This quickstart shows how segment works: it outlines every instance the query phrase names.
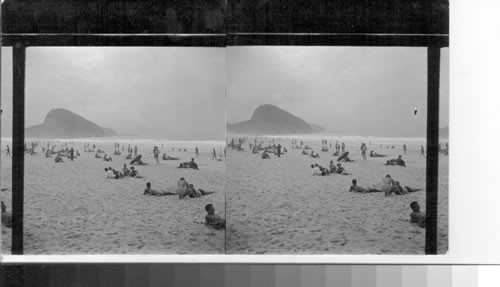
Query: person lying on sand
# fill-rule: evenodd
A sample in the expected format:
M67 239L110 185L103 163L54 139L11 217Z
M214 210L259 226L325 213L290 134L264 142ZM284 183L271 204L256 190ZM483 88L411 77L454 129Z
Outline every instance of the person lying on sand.
M61 156L59 155L61 154L57 154L57 156L55 158L55 163L64 163L64 162Z
M194 162L194 158L191 158L193 159L189 162L184 162L179 164L178 168L189 168L198 170L199 169L197 164Z
M349 158L349 152L347 151L345 152L343 152L339 158L338 156L337 162L341 161L348 162L352 162L354 161Z
M369 193L374 192L381 192L383 191L373 188L368 188L362 187L357 185L357 180L355 179L352 180L352 185L349 190L349 192Z
M334 152L333 155L334 156L339 156L340 154L338 150Z
M407 186L403 187L400 185L399 181L394 181L394 184L392 185L388 194L389 195L393 193L396 195L404 195L409 193L416 192L422 190L419 188L412 188Z
M266 150L264 150L261 156L261 159L270 159L270 157Z
M392 159L387 161L385 165L396 165L406 167L404 159L403 161L400 154L397 159Z
M188 186L185 190L185 193L183 197L182 198L186 197L184 196L188 196L191 198L196 198L200 197L204 195L209 195L215 193L215 191L206 191L202 189L195 189L193 184L188 184Z
M379 154L373 151L370 151L370 157L385 157L388 155L385 155Z
M217 230L224 229L226 228L226 220L221 217L215 214L215 210L212 204L207 204L205 207L207 214L205 218L205 224L210 226Z
M2 200L1 203L1 223L6 227L11 228L12 226L12 214L8 212L5 204Z
M158 190L151 188L151 184L152 183L148 182L146 184L146 189L145 189L143 194L145 195L156 196L161 196L174 195L178 195L178 193L174 192L166 191L162 190Z
M418 203L419 202L413 201L410 205L412 212L410 215L410 223L414 223L420 227L425 228L425 223L426 215L420 211L420 207Z
M179 160L179 158L173 157L171 157L165 154L163 154L162 159L165 160Z

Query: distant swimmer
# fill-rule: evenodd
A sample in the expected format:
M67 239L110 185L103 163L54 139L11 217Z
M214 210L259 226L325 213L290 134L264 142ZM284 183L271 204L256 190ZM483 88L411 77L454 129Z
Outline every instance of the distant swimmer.
M205 224L217 230L225 229L226 227L226 220L221 217L215 214L215 210L212 204L207 204L205 207L207 214L205 218Z
M352 180L352 185L349 190L349 192L369 193L374 192L381 192L383 191L378 189L372 188L368 188L362 187L357 185L357 180L355 179Z
M5 227L12 228L12 214L8 212L5 204L2 200L1 202L1 222Z
M158 190L151 188L151 184L152 183L148 182L146 184L146 189L145 189L143 194L145 195L156 196L161 196L174 195L178 195L178 193L174 192L159 190Z
M418 225L420 227L425 228L425 223L426 215L420 211L420 207L418 203L419 202L414 201L410 203L410 206L412 210L412 212L410 215L410 223L414 223Z

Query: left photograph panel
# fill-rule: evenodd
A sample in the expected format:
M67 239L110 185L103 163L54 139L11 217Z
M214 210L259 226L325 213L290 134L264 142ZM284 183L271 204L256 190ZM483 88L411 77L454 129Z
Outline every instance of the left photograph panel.
M24 185L24 254L62 255L67 254L216 254L225 252L225 79L225 48L164 47L30 47L26 49L25 104ZM11 254L12 230L9 224L12 208L12 179L18 175L12 173L13 81L12 48L2 48L1 75L1 150L2 254Z

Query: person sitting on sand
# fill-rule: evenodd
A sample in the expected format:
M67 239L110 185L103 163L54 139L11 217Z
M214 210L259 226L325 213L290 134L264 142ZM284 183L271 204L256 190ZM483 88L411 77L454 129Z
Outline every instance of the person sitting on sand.
M59 155L59 152L55 158L55 163L64 163L64 162L60 154Z
M132 155L130 152L125 159L129 160L132 159Z
M2 200L1 203L1 223L6 227L11 228L12 226L12 214L8 212L5 204Z
M270 155L268 154L266 150L264 150L261 156L261 159L270 159Z
M142 160L142 155L140 154L136 156L130 163L130 165L146 165Z
M386 197L387 196L389 195L391 191L391 187L394 185L394 181L390 175L388 174L383 178L382 183L382 191L384 191Z
M103 158L98 154L100 153L96 153L95 156L95 158Z
M124 164L122 170L122 172L124 176L128 176L130 175L130 171L127 166L127 164Z
M196 163L195 162L193 157L189 163L189 167L193 169L197 169L198 171L199 167L198 169L198 164Z
M333 154L333 156L339 156L339 154L340 154L338 150L336 150Z
M345 152L343 152L341 156L337 159L337 162L342 161L347 162L351 162L354 161L349 158L349 152L347 151Z
M151 188L151 184L152 183L148 182L146 184L146 189L145 189L143 194L145 195L156 196L161 196L174 195L178 195L177 193L168 191L158 190Z
M319 154L314 154L314 151L311 150L311 152L310 157L315 158L319 158Z
M187 188L188 184L184 178L185 177L181 177L177 182L177 187L180 188L184 189Z
M312 164L311 166L312 170L312 174L313 176L316 175L322 175L319 166Z
M302 152L303 155L308 155L310 154L306 152L306 150L305 148Z
M107 157L107 154L104 154L103 161L112 161L112 158L111 157Z
M110 178L113 179L115 178L115 174L113 170L111 169L113 168L104 168L106 176L106 178Z
M336 173L336 167L333 161L334 160L331 160L329 165L330 173Z
M224 229L226 228L226 223L225 219L224 219L219 216L215 214L215 210L212 204L207 204L205 207L207 214L205 218L205 224L210 226L217 230Z
M414 201L410 203L410 206L412 210L412 212L410 215L410 223L414 223L418 225L420 227L425 228L425 223L426 215L420 211L420 207L418 203L419 202Z
M352 180L352 185L349 190L349 192L369 193L374 192L381 192L383 191L373 188L368 188L362 187L357 185L357 180L355 179Z
M143 178L135 168L135 167L132 166L130 169L130 176L136 178Z

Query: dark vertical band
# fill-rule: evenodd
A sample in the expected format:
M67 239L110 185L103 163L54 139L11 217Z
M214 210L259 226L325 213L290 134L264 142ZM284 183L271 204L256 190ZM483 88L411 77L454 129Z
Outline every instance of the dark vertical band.
M12 254L17 255L23 254L23 227L24 197L24 135L25 113L24 109L25 99L25 64L26 48L23 43L17 42L13 48L13 116L12 169L12 212L13 216L12 233Z
M428 75L427 84L428 88L427 97L427 151L426 164L427 168L426 183L426 233L425 254L437 254L437 227L438 183L438 165L439 125L439 88L440 66L440 48L432 47L428 47L427 63L428 61L427 70Z

